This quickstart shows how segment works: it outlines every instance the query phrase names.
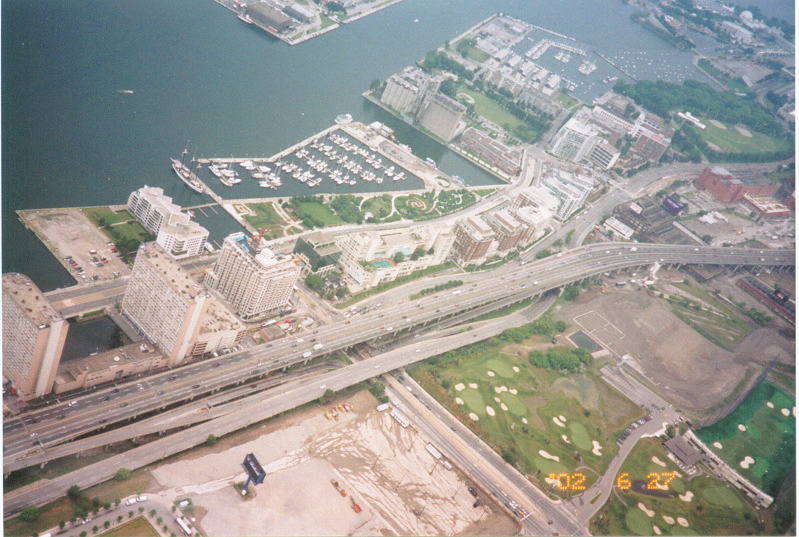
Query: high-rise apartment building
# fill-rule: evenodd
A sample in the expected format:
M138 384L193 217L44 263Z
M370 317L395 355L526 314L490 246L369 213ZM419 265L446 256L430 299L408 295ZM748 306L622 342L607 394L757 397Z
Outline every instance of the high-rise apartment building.
M481 262L486 259L491 251L492 243L494 243L495 236L494 232L489 225L480 218L476 216L472 216L456 221L453 229L454 241L452 247L452 257L465 264L469 264Z
M138 251L133 269L122 303L122 312L168 359L170 367L179 364L188 356L231 346L240 340L244 333L243 325L198 283L191 279L187 273L155 242L143 244Z
M3 274L3 324L2 329L3 373L13 384L22 399L27 400L45 395L52 390L68 329L68 324L54 308L40 290L27 276L17 273Z
M240 317L246 321L255 320L280 311L289 301L300 272L300 263L293 256L277 255L264 245L264 241L258 236L250 237L241 232L226 236L215 267L206 274L205 283L208 287L217 291L226 299Z

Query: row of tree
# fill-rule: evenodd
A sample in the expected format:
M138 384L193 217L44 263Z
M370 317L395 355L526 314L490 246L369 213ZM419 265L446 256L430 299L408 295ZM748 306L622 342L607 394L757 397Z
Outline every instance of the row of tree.
M532 352L529 359L531 364L537 367L572 372L591 365L593 361L593 357L586 349L580 348L575 349L563 347L555 347L544 352L537 350Z

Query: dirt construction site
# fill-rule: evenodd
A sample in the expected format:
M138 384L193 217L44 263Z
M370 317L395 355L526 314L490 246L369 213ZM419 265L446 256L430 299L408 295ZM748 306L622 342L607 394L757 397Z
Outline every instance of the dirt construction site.
M574 302L559 307L555 317L570 323L569 331L582 331L611 353L613 362L623 362L641 378L647 380L653 390L675 405L696 417L702 417L708 409L723 402L729 395L741 389L739 384L743 381L749 386L772 359L787 364L795 364L794 343L771 328L754 328L730 351L715 345L677 317L668 302L657 295L662 292L669 293L675 291L670 282L683 280L685 275L677 271L660 270L652 292L629 285L622 289L606 286L608 292L603 292L596 286L582 292Z
M226 439L179 461L165 464L150 470L163 489L158 494L172 501L190 497L195 507L196 522L207 535L443 535L514 534L516 524L493 504L487 501L475 507L469 480L454 468L449 469L426 449L427 443L413 428L392 417L389 410L377 411L375 399L367 392L360 391L321 407L308 408ZM247 480L241 464L247 453L254 453L266 472L263 484L252 487L245 498L233 485ZM337 409L338 419L326 417L325 410L345 402L351 410Z

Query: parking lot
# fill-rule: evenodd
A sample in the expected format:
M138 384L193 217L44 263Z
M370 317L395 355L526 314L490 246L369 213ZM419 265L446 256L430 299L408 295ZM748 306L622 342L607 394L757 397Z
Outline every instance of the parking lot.
M79 209L74 208L66 209L47 209L21 212L20 215L25 223L42 241L59 261L78 282L115 278L130 273L130 269L121 258L107 236L97 229Z

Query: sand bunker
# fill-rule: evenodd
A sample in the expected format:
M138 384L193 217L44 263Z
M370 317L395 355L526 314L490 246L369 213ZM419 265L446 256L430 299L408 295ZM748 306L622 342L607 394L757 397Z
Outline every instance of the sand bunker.
M592 440L593 446L592 453L598 456L602 455L601 451L602 447L600 443L596 440Z
M487 375L490 377L494 377L495 375L495 373L494 372L489 370L488 372L487 370Z
M495 387L494 389L496 393L501 393L507 391L509 391L508 390L507 386L506 386L502 385L504 386Z
M682 494L679 495L679 499L683 501L688 502L692 501L694 494L692 491L687 491L686 493Z
M545 480L546 483L550 485L560 484L558 483L560 482L556 479L550 478L551 477L546 477Z
M498 403L500 403L500 401L501 401L499 397L494 397L494 401Z
M464 402L461 398L457 397L455 399L456 404L461 405L465 404L464 403Z
M513 366L512 368L515 373L516 371L516 373L520 372L520 370L518 366Z
M557 417L553 417L552 419L554 423L560 427L565 427L565 424Z
M753 137L750 131L744 127L740 126L736 126L735 128L739 134L740 134L745 137L749 138Z
M570 444L571 443L567 435L563 434L564 435L561 435L562 440L568 444Z
M723 447L723 446L720 442L716 441L714 443L713 441L713 446L718 449L722 449Z
M474 421L478 421L479 419L479 417L473 412L469 414L469 418Z
M477 389L478 387L477 383L469 383L468 386L473 389Z
M755 459L748 455L738 464L742 467L740 468L748 469L750 465L754 463Z
M767 407L773 409L774 407L774 406L773 402L769 401L767 402L766 403Z
M787 417L788 416L791 414L790 410L787 408L782 408L781 411L782 414Z
M746 426L742 424L738 424L738 428L741 432L745 432L747 430Z
M716 120L712 119L711 119L708 121L716 127L722 130L726 130L727 128L724 124Z
M567 420L564 416L560 415L558 417L560 421L565 423Z
M524 417L521 418L522 423L527 424L528 424L528 420Z
M652 456L651 461L652 459L652 462L662 467L666 467L666 463L658 458L657 456Z
M678 517L677 519L677 523L682 526L684 527L688 527L689 525L688 521L683 517Z
M662 518L667 524L672 525L673 525L675 521L673 517L666 515L662 515Z
M501 402L500 403L500 407L503 411L507 411L509 410L506 404Z
M486 412L489 416L493 416L495 415L495 411L492 407L488 406L486 406Z
M510 388L509 391L510 394L516 395L518 394L518 390L514 388Z
M653 525L653 532L657 535L661 535L662 533L659 527L655 525Z
M463 383L459 383L454 386L455 390L460 392L461 391L465 389L465 385Z
M722 151L720 147L713 143L708 141L707 143L706 141L707 146L714 151L719 152L721 152Z
M648 517L652 517L655 515L655 511L653 510L648 509L644 503L639 501L637 505L639 509L641 509Z
M554 455L549 454L548 452L542 449L538 451L539 455L547 459L552 460L556 462L559 462L559 457Z

